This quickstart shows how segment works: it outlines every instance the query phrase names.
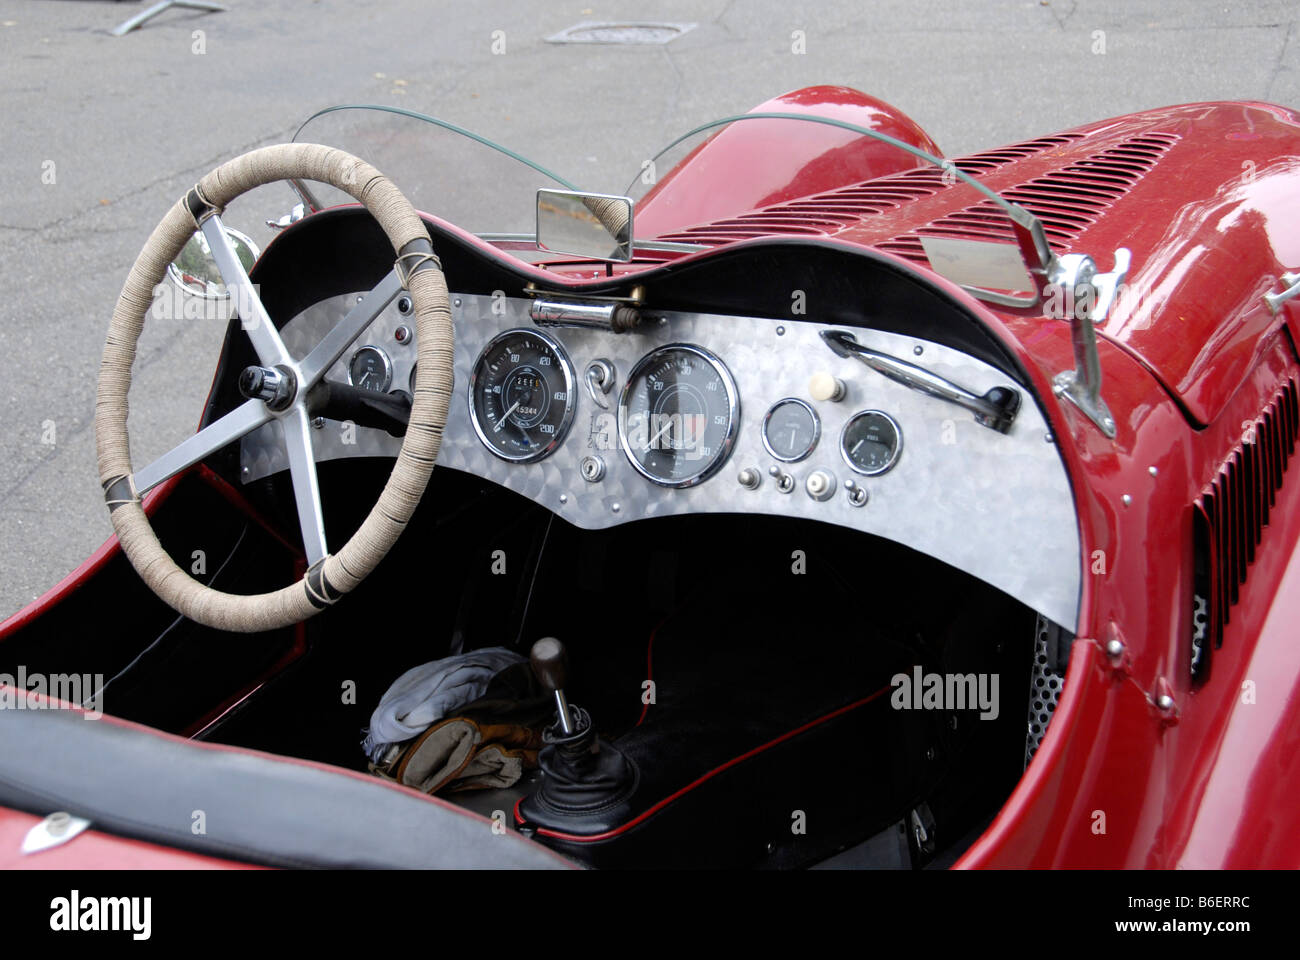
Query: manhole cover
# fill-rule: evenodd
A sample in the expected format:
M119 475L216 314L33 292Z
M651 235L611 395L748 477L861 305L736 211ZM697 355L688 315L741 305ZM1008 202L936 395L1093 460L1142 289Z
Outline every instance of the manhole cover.
M697 24L691 23L644 22L582 22L547 38L547 42L554 43L648 44L666 44L694 28Z

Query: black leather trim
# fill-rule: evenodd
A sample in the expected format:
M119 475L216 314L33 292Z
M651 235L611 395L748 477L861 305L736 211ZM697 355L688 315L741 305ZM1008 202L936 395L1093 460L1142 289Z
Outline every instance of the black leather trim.
M139 501L133 493L129 476L121 476L105 482L102 485L105 491L105 499L111 513L126 503Z
M328 580L324 572L324 560L320 560L306 572L307 586L306 594L309 601L316 609L323 609L335 603L342 594L338 592Z
M91 820L95 829L222 858L283 867L348 868L495 868L554 869L568 865L551 851L515 833L494 834L491 822L445 803L359 775L243 750L199 745L110 718L92 719L73 709L0 709L0 804L44 815L60 809ZM202 810L206 834L193 834L194 812Z
M184 198L185 205L196 224L200 224L202 219L216 210L202 196L197 185L187 192Z

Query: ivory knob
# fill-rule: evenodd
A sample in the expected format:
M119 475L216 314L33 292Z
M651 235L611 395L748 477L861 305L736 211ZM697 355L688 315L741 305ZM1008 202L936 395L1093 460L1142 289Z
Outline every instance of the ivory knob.
M826 372L820 372L812 375L808 386L810 393L814 400L821 402L826 401L837 402L843 399L846 393L846 388L843 381Z

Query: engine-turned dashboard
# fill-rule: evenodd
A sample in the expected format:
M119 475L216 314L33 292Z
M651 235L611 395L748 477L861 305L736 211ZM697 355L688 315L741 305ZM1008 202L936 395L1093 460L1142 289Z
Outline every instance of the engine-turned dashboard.
M1005 434L979 423L967 409L886 376L830 349L822 333L847 329L809 317L787 320L648 309L641 325L627 334L588 328L540 326L530 318L531 299L453 293L456 384L437 464L492 481L539 503L578 527L593 529L669 515L700 513L772 514L823 521L898 541L975 575L1060 623L1072 626L1079 597L1079 544L1068 478L1042 413L1027 395ZM381 393L412 390L416 352L409 300L399 295L327 375ZM856 327L850 333L860 345L912 364L978 395L1002 386L1025 392L996 367L951 347L897 333ZM317 460L396 455L400 441L382 430L319 420L312 439ZM280 331L291 354L303 356L355 303L360 292L325 299L292 318ZM276 420L242 440L241 476L246 483L286 469Z

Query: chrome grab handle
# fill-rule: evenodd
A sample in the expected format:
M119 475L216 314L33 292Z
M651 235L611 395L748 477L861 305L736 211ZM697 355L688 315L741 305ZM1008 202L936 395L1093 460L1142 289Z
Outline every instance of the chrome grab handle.
M1011 387L995 387L982 396L976 394L947 379L917 365L875 350L858 343L853 335L846 331L822 331L821 336L833 352L842 357L853 357L887 378L915 390L962 407L974 413L976 422L1002 433L1008 433L1021 403L1020 393Z

